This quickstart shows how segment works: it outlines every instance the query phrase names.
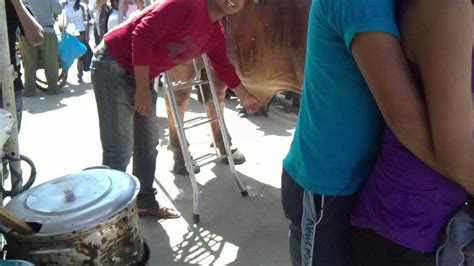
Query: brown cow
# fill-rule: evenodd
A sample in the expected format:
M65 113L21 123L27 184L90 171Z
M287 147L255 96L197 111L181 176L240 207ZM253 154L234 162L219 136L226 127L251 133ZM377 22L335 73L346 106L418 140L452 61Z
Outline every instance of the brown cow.
M302 87L306 46L306 37L308 17L311 0L250 0L238 14L226 18L223 22L226 29L226 39L229 58L231 62L235 67L243 83L251 93L257 97L261 103L267 106L272 97L282 90L288 90L300 93ZM174 154L175 163L174 172L181 166L181 173L185 172L181 151L173 119L167 101L170 135L169 145ZM172 80L188 80L194 77L193 63L189 62L173 69L170 73ZM176 92L176 98L182 119L188 103L191 89ZM219 127L216 123L211 126L215 142L220 151L224 153L224 148ZM221 107L223 110L226 88L222 82L215 78ZM211 100L207 97L206 102L211 115L215 115ZM236 158L238 163L245 161Z

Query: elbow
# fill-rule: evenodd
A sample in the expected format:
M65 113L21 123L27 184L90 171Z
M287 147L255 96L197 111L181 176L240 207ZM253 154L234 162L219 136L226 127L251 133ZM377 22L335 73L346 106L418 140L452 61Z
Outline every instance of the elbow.
M405 112L401 110L396 110L398 111L384 113L384 117L385 121L396 135L403 134L412 131L415 125L419 124L419 121L409 112Z

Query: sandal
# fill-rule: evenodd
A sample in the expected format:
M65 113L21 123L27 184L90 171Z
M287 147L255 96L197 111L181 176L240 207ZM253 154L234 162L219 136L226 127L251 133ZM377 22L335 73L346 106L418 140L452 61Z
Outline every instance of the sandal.
M181 214L174 209L166 207L160 207L158 211L158 214L160 214L156 217L159 217L163 219L173 219L181 217Z
M182 215L174 209L166 207L160 207L159 203L155 200L156 189L153 189L148 192L143 193L138 195L137 200L137 212L139 216L148 216L157 217L163 219L178 218Z
M172 219L181 217L181 214L174 209L166 207L163 207L153 206L149 208L138 208L137 211L139 216L147 216L156 217L162 219Z

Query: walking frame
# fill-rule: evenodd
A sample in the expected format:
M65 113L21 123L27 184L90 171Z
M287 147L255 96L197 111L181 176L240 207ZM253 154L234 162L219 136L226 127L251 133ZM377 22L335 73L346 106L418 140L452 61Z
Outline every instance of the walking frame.
M200 70L197 66L196 59L193 60L194 68L196 74L194 79L186 81L180 81L172 82L168 72L164 73L164 86L170 105L175 124L180 145L190 179L193 191L193 222L198 223L200 219L199 214L199 191L193 165L200 167L218 161L224 158L228 158L228 164L242 196L247 196L248 193L241 180L239 175L236 170L231 150L230 143L221 108L217 97L215 84L212 78L211 68L208 57L205 53L202 56L208 80L201 80ZM174 91L195 86L199 88L199 92L203 97L202 85L209 83L212 100L214 104L217 117L211 117L207 111L207 116L203 116L186 121L182 121L179 115L179 112L174 93ZM214 154L206 154L193 160L189 151L189 145L186 138L185 130L198 126L214 122L218 122L225 148L226 154L220 155L216 148Z

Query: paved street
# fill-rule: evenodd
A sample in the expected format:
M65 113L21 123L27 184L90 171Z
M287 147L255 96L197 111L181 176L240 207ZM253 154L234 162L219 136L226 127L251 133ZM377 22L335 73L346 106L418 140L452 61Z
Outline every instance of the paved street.
M237 101L228 99L225 111L225 118L234 143L246 156L247 162L236 167L250 193L250 197L242 198L227 166L221 163L206 165L197 176L201 194L201 203L200 207L201 221L197 226L192 224L192 191L189 178L185 176L174 175L170 172L172 165L172 155L167 149L167 121L163 98L161 95L158 101L158 112L161 142L159 148L155 186L159 190L158 199L161 204L175 207L184 215L181 219L162 221L150 218L141 218L143 235L151 249L150 265L186 265L190 264L219 265L289 265L287 237L287 223L283 217L280 202L280 182L281 162L288 149L294 129L296 118L295 108L279 96L271 105L268 118L255 116L244 118L238 116L236 109ZM23 120L20 136L20 145L21 153L31 158L37 166L38 174L35 185L92 166L99 165L101 161L101 151L95 102L89 75L85 76L85 84L77 85L75 75L75 65L70 71L67 85L63 94L51 96L43 92L32 98L25 98ZM192 154L196 157L209 150L210 139L208 125L188 131L188 139L191 145ZM190 118L203 113L201 106L196 100L192 100L185 118Z

